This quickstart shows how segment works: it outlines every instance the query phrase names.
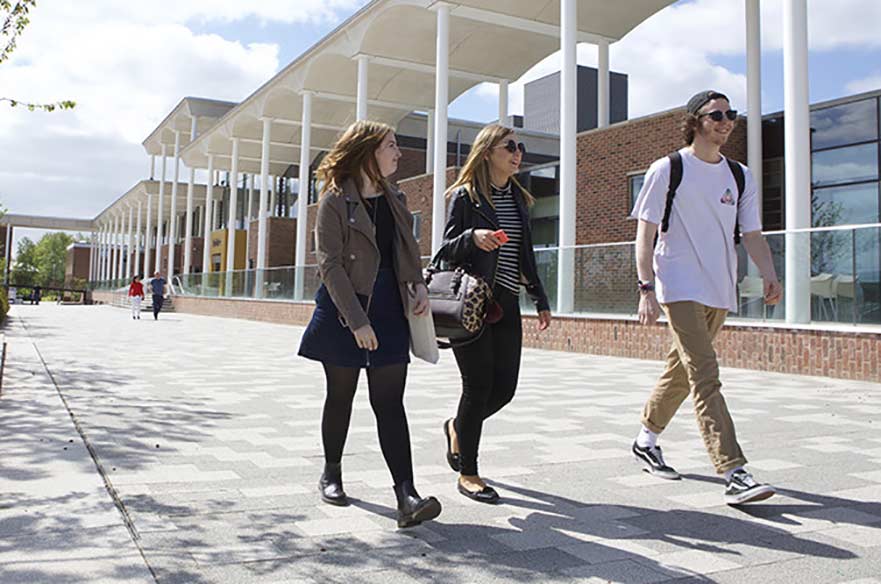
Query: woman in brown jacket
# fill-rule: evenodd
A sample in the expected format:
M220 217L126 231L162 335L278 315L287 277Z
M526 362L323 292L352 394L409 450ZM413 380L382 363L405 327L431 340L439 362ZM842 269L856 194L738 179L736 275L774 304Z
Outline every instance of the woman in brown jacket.
M381 450L392 475L398 506L398 527L409 527L438 516L442 508L435 497L421 498L414 488L409 431L403 401L409 357L409 327L405 310L422 315L429 307L417 244L412 233L412 218L403 195L386 180L395 172L401 155L393 129L385 124L363 121L351 125L320 164L315 177L323 185L316 226L317 256L322 285L316 295L316 308L301 341L299 355L323 362L328 387L321 426L326 465L318 486L324 502L343 506L349 504L342 484L341 461L360 369L367 369L370 402L376 417Z

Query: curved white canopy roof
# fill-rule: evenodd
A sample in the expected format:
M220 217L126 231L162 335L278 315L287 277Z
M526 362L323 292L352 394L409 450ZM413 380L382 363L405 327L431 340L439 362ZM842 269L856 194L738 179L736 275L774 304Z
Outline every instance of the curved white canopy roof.
M434 0L374 0L224 115L219 122L183 149L182 158L189 167L206 168L208 153L215 154L215 169L230 169L231 137L239 137L239 172L260 173L262 118L273 118L270 155L270 174L280 174L299 161L300 126L303 90L313 92L312 119L312 156L330 147L342 129L354 121L357 89L357 57L364 56L369 60L367 89L369 118L395 125L410 112L434 109L435 87L436 15L432 8L441 3ZM483 81L517 80L534 65L559 49L560 0L456 0L450 4L449 101ZM676 0L577 0L579 42L617 41L648 17Z

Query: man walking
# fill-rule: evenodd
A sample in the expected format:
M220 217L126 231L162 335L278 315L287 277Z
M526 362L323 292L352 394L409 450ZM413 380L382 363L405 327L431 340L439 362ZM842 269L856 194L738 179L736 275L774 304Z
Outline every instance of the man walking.
M166 281L161 277L161 273L157 271L154 275L150 282L150 285L152 293L152 304L154 320L158 320L158 315L160 312L163 304L165 291Z
M737 116L725 94L706 90L690 98L682 128L687 147L652 163L631 215L638 220L636 247L640 297L638 312L641 324L655 324L663 308L674 340L665 368L643 410L642 427L631 450L649 473L665 479L679 479L679 474L665 462L657 440L689 393L692 397L702 438L715 470L726 479L725 503L733 505L766 499L775 493L772 486L758 483L744 467L746 459L736 438L735 428L721 390L717 358L712 344L729 311L737 311L736 279L737 275L736 239L740 240L759 270L764 282L764 302L772 305L781 301L782 289L775 272L769 248L762 234L756 184L748 168L720 154L733 129Z

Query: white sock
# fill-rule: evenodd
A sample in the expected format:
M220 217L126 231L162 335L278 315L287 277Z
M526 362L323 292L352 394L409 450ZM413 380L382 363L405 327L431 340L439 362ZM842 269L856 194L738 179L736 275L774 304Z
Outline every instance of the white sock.
M731 476L736 472L740 470L745 470L743 466L739 466L737 467L729 470L725 472L724 473L723 475L726 481L727 482L731 480Z
M653 448L656 446L659 435L658 433L653 432L643 425L636 439L637 445L642 448Z

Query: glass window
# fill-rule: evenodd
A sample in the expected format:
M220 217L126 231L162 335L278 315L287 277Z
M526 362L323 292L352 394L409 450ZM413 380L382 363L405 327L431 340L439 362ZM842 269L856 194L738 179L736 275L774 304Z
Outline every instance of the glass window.
M645 174L639 174L637 175L632 175L628 177L629 185L630 206L627 212L629 212L634 208L637 197L645 181Z
M814 186L822 186L878 179L878 144L866 144L863 145L836 149L814 153L812 160L812 179Z
M420 241L421 235L421 228L422 212L418 211L412 213L413 219L413 235L417 242Z
M814 150L878 139L877 103L875 99L870 99L817 110L811 112L812 146Z
M814 189L812 200L812 222L815 227L822 226L874 223L879 222L878 191L878 183L839 187Z

